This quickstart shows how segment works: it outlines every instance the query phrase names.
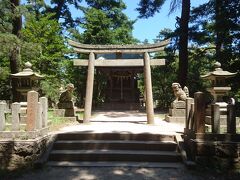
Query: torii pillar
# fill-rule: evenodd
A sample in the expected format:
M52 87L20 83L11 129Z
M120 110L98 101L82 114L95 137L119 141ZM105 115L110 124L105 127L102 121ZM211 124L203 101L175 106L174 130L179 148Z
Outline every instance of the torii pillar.
M87 82L86 89L85 104L84 115L83 119L83 123L88 123L90 122L92 106L93 89L94 81L94 68L95 58L95 54L92 52L90 52L89 57L88 65Z
M146 51L144 54L144 82L146 94L146 104L147 122L149 124L154 124L154 112L153 103L152 86L151 74L150 59L149 55Z

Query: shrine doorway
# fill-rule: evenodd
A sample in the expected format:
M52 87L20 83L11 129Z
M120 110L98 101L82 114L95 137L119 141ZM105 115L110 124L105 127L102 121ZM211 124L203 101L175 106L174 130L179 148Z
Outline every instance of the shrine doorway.
M102 73L106 74L107 78L106 87L104 90L104 102L98 107L95 109L108 110L138 110L142 107L140 107L140 101L139 101L141 94L140 96L139 81L139 74L143 73L143 69L133 68L99 68L101 69L97 69Z

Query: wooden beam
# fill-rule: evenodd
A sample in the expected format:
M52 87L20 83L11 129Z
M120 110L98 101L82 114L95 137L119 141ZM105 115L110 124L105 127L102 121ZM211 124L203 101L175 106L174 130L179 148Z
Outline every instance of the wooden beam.
M144 63L143 64L143 59L115 59L113 60L110 59L106 60L95 60L95 66L100 67L143 67ZM151 60L150 61L150 65L153 66L158 66L165 65L165 59L153 59ZM90 60L82 59L74 59L74 66L88 66L88 61Z

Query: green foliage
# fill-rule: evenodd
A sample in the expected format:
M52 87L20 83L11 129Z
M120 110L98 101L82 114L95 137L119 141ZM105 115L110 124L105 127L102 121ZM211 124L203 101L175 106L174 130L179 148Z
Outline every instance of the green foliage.
M112 26L111 19L107 18L107 16L103 11L93 8L92 8L88 10L85 16L85 21L86 21L82 26L85 30L83 34L82 33L82 38L86 44L100 44L98 43L105 44L111 44L112 42L113 36L113 32L111 29L111 24Z
M35 57L31 57L34 59L29 59L29 58L28 54L23 54L22 56L22 60L25 61L30 61L37 70L44 74L61 76L60 75L62 70L60 66L60 62L66 59L65 58L64 56L67 51L66 45L64 44L64 40L61 34L60 24L56 21L51 19L52 15L50 13L49 15L41 17L38 21L33 17L31 16L27 18L27 21L25 27L22 31L22 37L24 41L29 43L33 43L40 46L41 48L39 55Z
M47 6L46 9L46 13L54 13L54 16L52 16L53 19L60 22L62 29L74 28L77 24L81 22L81 18L73 18L72 15L70 5L74 7L76 9L82 9L82 6L81 8L80 4L82 0L50 0L51 6Z
M10 2L7 0L1 0L0 3L0 32L2 33L7 32L11 32L12 25L11 23L12 19L12 15L10 7Z
M96 1L86 0L87 4L91 7L85 8L83 22L80 27L84 29L84 32L80 34L77 30L71 29L71 37L82 43L89 44L129 44L137 42L137 40L133 38L132 34L133 26L134 21L129 20L127 16L122 12L127 6L121 1L110 0L106 1L100 0ZM77 89L76 91L80 90L83 93L79 93L77 97L79 98L78 104L84 104L83 99L85 95L86 81L86 68L76 69L75 67L71 80L75 85ZM104 100L104 92L106 85L107 77L106 79L106 74L100 71L96 71L97 75L95 77L93 105L96 105L100 103Z
M199 46L208 47L205 49L212 49L211 52L212 56L210 65L214 61L218 61L222 63L222 68L231 72L235 72L239 71L240 63L240 55L239 51L240 43L239 37L240 33L239 29L240 17L239 11L235 10L240 8L240 4L238 0L229 1L225 0L221 1L214 1L212 0L192 10L191 21L192 26L190 33L191 40ZM233 94L236 94L240 88L240 83L239 85L240 77L239 72L235 77L230 79L229 83L232 87ZM206 50L201 54L201 58L208 57Z
M84 31L80 40L85 43L90 44L127 44L131 43L136 42L132 35L132 31L133 27L132 26L134 22L135 21L129 21L126 15L124 15L121 11L121 9L114 8L113 10L105 12L105 11L94 8L90 8L86 11L85 15L84 22L81 26L81 27L86 30Z
M152 76L153 94L153 98L158 101L157 107L163 109L167 109L172 101L173 99L173 94L171 86L172 83L176 81L176 69L177 71L176 64L176 57L174 57L173 49L169 48L164 50L166 51L165 52L159 53L156 54L154 58L160 58L164 57L166 60L166 65L164 66L156 67L152 68Z
M60 88L62 84L61 80L57 78L54 76L47 75L43 81L41 81L41 95L42 95L48 98L49 105L50 107L54 107L56 103L57 102L58 102L60 94Z
M0 99L2 99L9 100L11 95L10 92L11 94L10 88L11 90L10 81L10 62L9 58L11 54L11 53L15 48L19 46L21 41L14 35L13 35L9 33L0 33L0 45L1 43L0 50Z
M140 6L136 9L138 10L140 14L139 17L142 18L147 18L152 16L157 12L159 12L161 8L165 1L166 0L141 0L139 4L137 5Z

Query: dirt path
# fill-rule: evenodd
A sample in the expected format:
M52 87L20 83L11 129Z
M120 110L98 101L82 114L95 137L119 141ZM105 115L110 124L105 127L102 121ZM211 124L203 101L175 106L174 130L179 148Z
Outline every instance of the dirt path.
M142 168L120 167L90 167L86 168L80 167L46 167L40 170L36 170L22 174L19 178L14 178L12 179L25 180L207 180L207 179L211 180L220 179L218 180L228 179L239 179L232 176L228 178L228 175L223 176L215 174L211 174L204 172L190 171L183 167L178 169L172 168Z

